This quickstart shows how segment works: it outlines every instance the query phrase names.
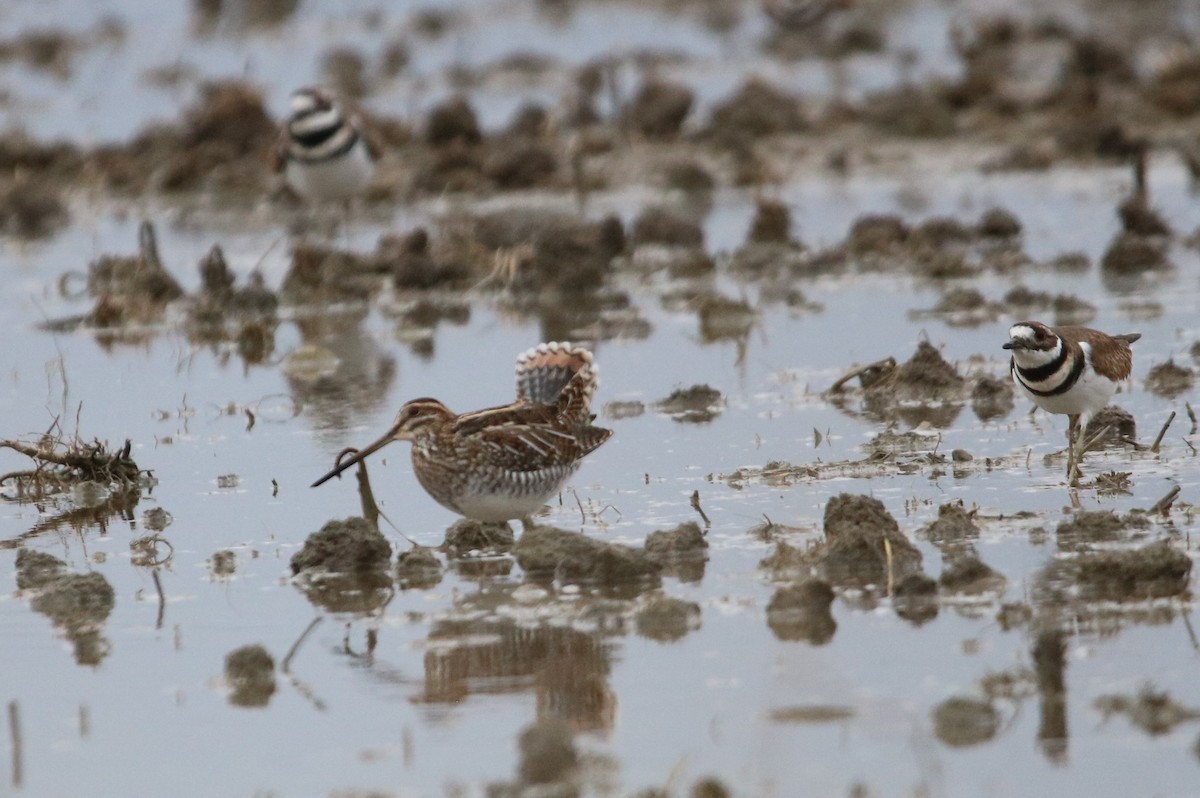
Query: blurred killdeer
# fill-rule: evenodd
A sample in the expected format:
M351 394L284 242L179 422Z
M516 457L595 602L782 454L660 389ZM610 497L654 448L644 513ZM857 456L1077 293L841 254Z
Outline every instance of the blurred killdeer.
M1120 382L1129 378L1132 366L1132 353L1130 345L1141 337L1140 332L1112 336L1086 327L1050 327L1037 321L1024 321L1009 327L1009 340L1002 347L1011 351L1010 371L1017 387L1037 405L1048 412L1068 415L1068 475L1077 470L1076 440L1088 419L1105 406Z
M313 202L347 201L364 190L374 176L377 153L365 134L362 123L357 115L347 113L338 101L324 88L306 87L293 92L290 101L290 116L282 128L275 156L276 169L283 172L289 185L302 196Z

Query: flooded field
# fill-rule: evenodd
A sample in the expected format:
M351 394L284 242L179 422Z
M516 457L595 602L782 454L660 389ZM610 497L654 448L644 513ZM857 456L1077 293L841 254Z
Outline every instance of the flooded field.
M0 583L0 795L511 796L1200 796L1200 619L1193 594L1200 541L1196 370L1200 367L1200 5L1191 2L1011 4L831 0L819 13L800 2L543 0L377 5L276 1L96 4L59 0L0 9L0 325ZM458 413L512 402L517 354L558 339L589 347L599 368L595 424L614 431L527 526L514 520L510 535L464 522L421 489L403 441L368 458L369 494L353 469L314 490L343 449L377 440L406 400L433 396ZM1132 374L1090 440L1077 487L1066 479L1066 416L1037 411L1009 382L1008 326L1025 319L1137 333ZM372 182L348 207L299 198L269 166L293 89L319 82L356 102L381 153Z

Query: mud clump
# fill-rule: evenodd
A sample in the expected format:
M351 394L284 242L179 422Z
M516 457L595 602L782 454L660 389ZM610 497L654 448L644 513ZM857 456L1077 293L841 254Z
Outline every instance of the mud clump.
M681 423L705 423L713 420L723 412L724 400L720 392L705 384L675 390L666 398L656 403L656 408Z
M944 569L938 581L940 587L947 592L962 594L975 594L1003 591L1007 579L973 555L965 555L956 558Z
M572 294L595 290L604 284L610 274L612 259L625 248L625 231L619 219L611 216L595 221L581 219L572 214L519 209L514 209L477 216L466 223L467 235L465 258L475 257L479 247L494 253L494 271L498 271L505 254L513 266L508 284L511 290L533 293L551 288Z
M758 567L770 572L771 578L777 580L808 577L812 569L812 564L806 552L780 539L776 546L774 552L760 561Z
M1104 254L1100 263L1102 272L1116 276L1127 276L1136 275L1149 271L1164 269L1170 266L1164 244L1158 240L1127 231L1123 231L1116 236Z
M1002 208L993 208L984 212L977 225L977 231L979 235L986 238L1001 239L1013 238L1021 234L1022 228L1020 221L1012 212Z
M239 81L218 81L201 86L199 102L185 111L182 129L151 130L134 140L129 149L137 160L148 166L161 158L160 188L167 192L195 190L206 184L258 192L264 189L267 177L263 154L270 151L276 140L277 128L265 109L261 92Z
M846 250L855 255L896 255L907 242L910 232L909 228L899 216L887 215L867 215L856 218L849 232L846 241Z
M391 555L391 546L378 529L360 517L351 517L341 521L329 521L318 531L309 535L300 551L293 555L290 563L294 575L305 571L320 570L329 573L353 574L365 572L387 570Z
M439 584L443 576L443 568L441 562L430 548L417 546L399 555L395 568L395 575L399 586L402 590L417 589L429 589Z
M1190 368L1178 365L1171 360L1152 366L1145 379L1145 384L1148 390L1157 396L1170 399L1191 390L1195 383L1195 371Z
M1069 563L1068 568L1087 600L1133 601L1178 596L1186 592L1192 565L1192 560L1163 541L1132 551L1108 551L1088 553Z
M447 530L442 549L452 557L460 557L473 551L486 552L507 552L512 548L515 540L513 532L509 524L503 522L487 523L465 518L457 521Z
M760 79L755 78L746 82L729 98L714 107L709 128L709 135L722 142L730 143L746 141L777 134L804 131L808 126L798 98Z
M699 628L701 623L701 609L698 604L667 596L655 596L638 611L635 619L637 631L640 636L660 642L669 643L681 639L690 632Z
M451 98L431 109L426 120L425 138L428 143L435 146L443 146L455 143L471 145L479 144L483 138L476 114L466 98L460 96Z
M660 206L652 206L645 209L634 222L632 233L632 241L634 245L657 244L696 249L702 249L704 244L704 233L699 223L681 214Z
M732 299L718 295L704 298L700 302L698 314L701 338L706 342L712 342L726 340L740 341L745 339L758 317L754 309L744 301Z
M598 583L602 585L617 585L633 582L658 581L662 566L649 558L644 551L623 545L598 542L584 535L547 526L537 526L524 532L513 548L513 553L522 569L533 578L550 577L565 581Z
M548 717L524 729L518 740L519 755L518 776L521 783L527 785L541 785L562 782L571 778L579 763L579 757L569 725L563 719Z
M336 249L322 244L297 242L292 249L292 263L280 286L280 295L285 301L296 304L367 300L378 282L378 275L388 268L371 255Z
M867 98L861 111L866 121L883 132L911 138L939 138L953 135L957 129L957 120L953 109L945 99L936 92L922 87L903 86L895 90L874 93Z
M558 159L552 150L542 144L535 142L516 141L512 142L497 142L483 163L482 173L502 190L516 190L553 185L559 169Z
M167 304L183 296L184 292L177 280L166 270L159 253L155 229L149 221L143 221L139 227L139 253L132 256L104 255L88 265L87 292L98 301L91 315L91 322L98 327L112 327L133 321L149 321L159 318Z
M697 523L693 522L685 522L672 529L651 532L646 538L644 549L647 557L662 566L664 574L677 576L682 581L696 581L703 577L709 544Z
M1136 420L1129 412L1115 405L1108 405L1095 414L1087 423L1084 433L1084 438L1089 441L1103 430L1107 428L1105 435L1098 440L1096 445L1103 446L1126 444L1136 441Z
M1000 715L991 704L983 700L960 697L951 697L937 706L933 713L934 730L937 737L945 744L952 747L967 747L987 742L995 736L1000 726Z
M949 503L939 506L937 519L919 530L918 534L922 535L941 550L946 555L962 554L971 550L973 542L978 539L980 530L974 521L973 514L969 512L959 503Z
M660 80L650 80L644 83L630 104L624 109L623 118L624 123L649 139L668 139L677 136L694 102L694 94L686 85Z
M844 493L832 498L826 506L824 517L825 539L814 555L814 563L819 573L835 585L855 585L884 584L891 578L897 580L921 570L921 553L901 532L897 523L881 502L871 497Z
M961 408L957 403L964 398L966 381L929 341L920 341L913 357L867 389L864 396L864 407L869 411L884 417L889 417L898 411L897 405L904 403L919 403L925 408L907 408L908 415L922 416L932 410L935 417L927 420L941 427L951 422ZM927 407L939 402L952 403L945 407ZM915 417L906 420L918 423Z
M440 257L431 250L429 234L422 228L418 228L405 235L386 235L381 237L376 248L375 258L390 272L395 288L422 290L442 287L446 288L465 287L468 283L471 272L469 262L464 258Z
M777 638L784 641L804 641L816 646L828 643L834 636L837 626L831 612L831 606L835 596L832 587L826 582L819 579L806 579L798 584L782 587L773 594L766 611L767 624Z
M0 185L0 233L11 237L30 240L48 238L66 225L69 219L69 213L58 192L51 183L44 181L33 181L21 177Z
M276 689L276 682L274 673L275 665L273 658L263 646L257 644L240 647L226 655L224 669L226 682L231 689L228 702L246 708L258 708L267 706Z
M213 553L209 560L209 566L213 576L219 579L226 579L234 575L237 565L237 559L234 552L224 548Z
M760 244L786 244L792 242L791 231L791 218L790 211L787 205L781 201L768 199L759 199L756 206L756 211L749 231L747 235L747 243Z
M988 375L980 375L972 388L970 398L972 410L980 421L988 421L1007 416L1015 407L1014 387L1011 379L999 378Z

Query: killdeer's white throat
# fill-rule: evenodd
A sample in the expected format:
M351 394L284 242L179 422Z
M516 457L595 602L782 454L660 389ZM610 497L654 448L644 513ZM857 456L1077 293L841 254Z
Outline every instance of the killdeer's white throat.
M290 100L290 115L281 131L275 162L277 169L282 170L289 185L312 203L346 201L362 192L373 179L377 154L369 141L359 117L346 111L329 91L316 87L305 87L293 93Z
M1024 321L1009 327L1009 340L1002 347L1011 351L1010 371L1017 387L1037 405L1048 412L1068 415L1068 475L1076 470L1075 443L1087 420L1106 405L1120 382L1129 378L1132 366L1132 353L1130 345L1141 337L1140 333L1111 335L1085 327L1050 327L1037 321Z

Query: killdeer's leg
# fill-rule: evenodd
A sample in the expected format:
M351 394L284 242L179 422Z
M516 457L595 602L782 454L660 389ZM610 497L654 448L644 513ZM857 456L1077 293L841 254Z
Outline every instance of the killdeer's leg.
M1079 414L1068 415L1069 424L1068 431L1068 457L1067 474L1068 480L1073 487L1077 484L1079 475L1078 459L1083 453L1078 451L1078 440L1081 435L1079 424Z

